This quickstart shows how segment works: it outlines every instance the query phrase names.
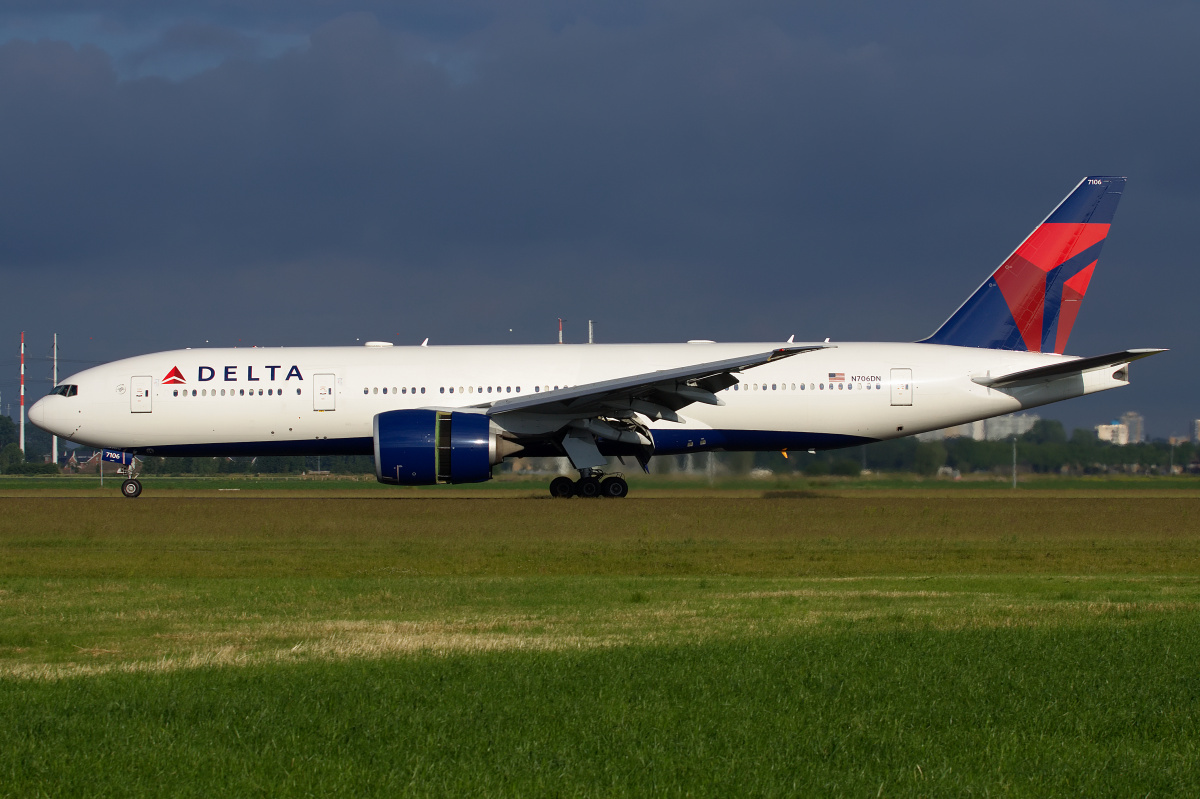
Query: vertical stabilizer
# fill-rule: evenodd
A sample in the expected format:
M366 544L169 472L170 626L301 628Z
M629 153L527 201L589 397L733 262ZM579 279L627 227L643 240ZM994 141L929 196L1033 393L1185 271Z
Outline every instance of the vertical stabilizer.
M934 334L922 342L986 348L1063 353L1087 289L1126 182L1125 177L1087 176Z

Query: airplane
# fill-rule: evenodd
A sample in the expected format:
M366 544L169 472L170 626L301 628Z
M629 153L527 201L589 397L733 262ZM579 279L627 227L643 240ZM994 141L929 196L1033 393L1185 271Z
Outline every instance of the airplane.
M398 347L387 341L349 347L184 349L132 357L82 371L64 380L32 407L28 416L41 429L77 443L142 456L374 455L376 479L389 485L487 482L495 466L510 458L566 456L580 477L559 476L549 485L552 497L625 497L629 486L621 473L605 473L609 457L632 458L645 469L652 456L713 451L812 451L854 446L934 430L1128 385L1130 363L1164 349L1130 349L1086 358L1063 354L1126 182L1125 177L1085 177L937 330L920 342L823 342L614 344ZM121 486L124 497L139 497L142 485L131 473Z

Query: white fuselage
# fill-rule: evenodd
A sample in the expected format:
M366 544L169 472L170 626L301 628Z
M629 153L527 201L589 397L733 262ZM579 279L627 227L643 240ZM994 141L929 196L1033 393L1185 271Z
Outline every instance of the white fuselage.
M157 455L370 453L373 417L391 409L478 407L502 399L772 350L777 343L683 344L188 349L138 356L85 370L59 383L77 387L72 396L52 395L37 402L29 416L37 426L81 444ZM656 453L727 449L830 448L910 435L1125 385L1127 373L1113 367L1019 388L992 389L971 379L1007 374L1063 361L1067 356L913 343L840 343L785 359L741 372L739 385L718 392L725 405L691 404L679 412L683 422L650 421ZM520 435L551 433L555 420L514 414L494 421Z

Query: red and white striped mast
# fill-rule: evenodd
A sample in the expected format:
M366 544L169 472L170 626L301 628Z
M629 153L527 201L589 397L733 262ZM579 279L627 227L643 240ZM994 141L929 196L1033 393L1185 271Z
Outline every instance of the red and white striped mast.
M25 340L25 334L23 330L21 334L20 359L20 398L19 402L20 410L20 421L19 444L23 457L25 450Z

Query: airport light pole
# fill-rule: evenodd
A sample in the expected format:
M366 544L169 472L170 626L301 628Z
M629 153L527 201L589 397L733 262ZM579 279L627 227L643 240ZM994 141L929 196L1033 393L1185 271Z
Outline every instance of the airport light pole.
M1017 487L1017 439L1015 435L1012 438L1012 487L1015 491Z

